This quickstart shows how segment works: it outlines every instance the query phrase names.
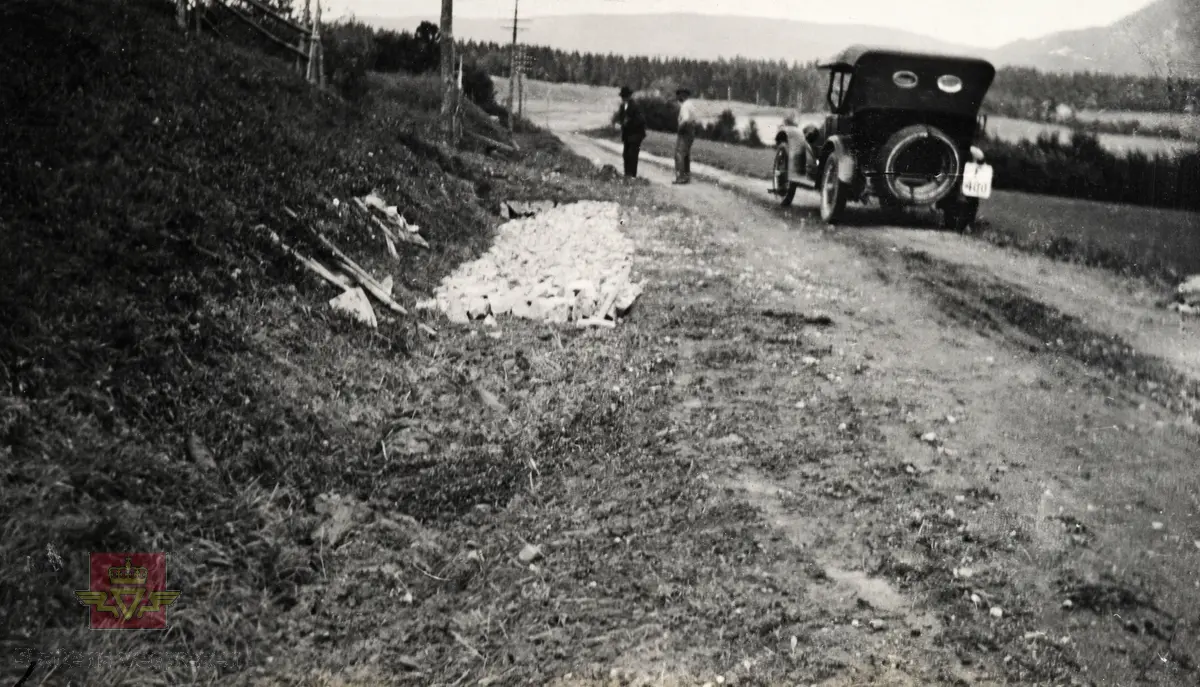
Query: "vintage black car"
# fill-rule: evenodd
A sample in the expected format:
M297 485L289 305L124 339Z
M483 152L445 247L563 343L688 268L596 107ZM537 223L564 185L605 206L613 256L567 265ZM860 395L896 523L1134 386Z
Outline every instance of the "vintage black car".
M978 112L996 73L992 64L981 59L911 52L854 45L819 67L830 74L826 99L829 109L822 126L783 126L777 134L772 192L790 206L798 185L808 181L821 194L820 216L825 223L836 224L842 217L848 200L866 202L873 197L886 207L924 206L940 210L945 227L962 231L974 222L980 200L990 197L992 171L974 140L987 121Z

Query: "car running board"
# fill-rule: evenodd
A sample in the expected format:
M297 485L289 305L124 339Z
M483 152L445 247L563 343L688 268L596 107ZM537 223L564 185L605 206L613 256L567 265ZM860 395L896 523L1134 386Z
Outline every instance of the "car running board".
M795 186L809 190L817 190L817 185L813 182L796 182ZM768 194L773 195L783 195L778 192L772 187L767 190Z

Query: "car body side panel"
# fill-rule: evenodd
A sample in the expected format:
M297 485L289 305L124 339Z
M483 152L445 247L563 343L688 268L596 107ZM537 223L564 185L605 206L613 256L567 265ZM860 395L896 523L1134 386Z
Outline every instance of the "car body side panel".
M841 183L851 184L855 181L856 167L856 161L845 140L839 136L832 136L825 143L824 149L828 154L837 156L838 162L838 176Z

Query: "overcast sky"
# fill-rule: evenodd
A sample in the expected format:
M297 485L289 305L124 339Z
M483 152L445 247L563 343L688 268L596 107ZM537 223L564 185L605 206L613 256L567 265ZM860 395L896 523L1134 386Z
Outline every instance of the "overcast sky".
M1019 38L1033 38L1057 31L1108 24L1149 4L1153 0L845 0L838 2L815 0L520 0L522 16L605 13L689 12L787 18L833 23L860 23L904 29L956 43L991 48ZM322 0L322 5L336 16L347 14L401 17L424 16L435 19L440 13L441 0ZM513 0L454 0L456 17L512 17Z

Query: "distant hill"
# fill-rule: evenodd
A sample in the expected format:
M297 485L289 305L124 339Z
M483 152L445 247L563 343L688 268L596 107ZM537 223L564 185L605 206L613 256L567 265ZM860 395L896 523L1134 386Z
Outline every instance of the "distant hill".
M582 52L709 59L737 57L805 62L830 56L850 44L863 43L910 49L967 54L986 58L998 65L1028 66L1047 71L1094 71L1113 74L1164 75L1168 72L1200 78L1200 0L1160 0L1108 26L1054 33L1039 39L1017 41L991 50L947 43L924 35L875 26L807 22L748 17L693 14L591 15L532 17L519 37L522 43ZM511 32L503 27L510 20L463 18L456 20L455 33L460 38L503 43L511 42ZM411 31L424 19L420 17L401 18L369 16L359 19L378 28Z
M1003 46L994 52L992 58L998 64L1027 66L1049 71L1076 71L1087 70L1114 74L1161 75L1171 74L1200 78L1200 13L1198 0L1159 0L1152 4L1107 26L1055 33L1038 39L1017 41Z
M589 15L533 17L520 35L520 42L565 50L604 54L641 55L706 59L740 57L805 62L830 56L853 43L869 43L901 48L982 55L984 51L948 43L922 35L882 27L793 21L750 17L691 14L645 14L641 15ZM455 20L455 34L458 38L505 43L511 42L511 32L503 27L512 20L463 18ZM380 28L413 31L424 18L358 17L362 21Z

